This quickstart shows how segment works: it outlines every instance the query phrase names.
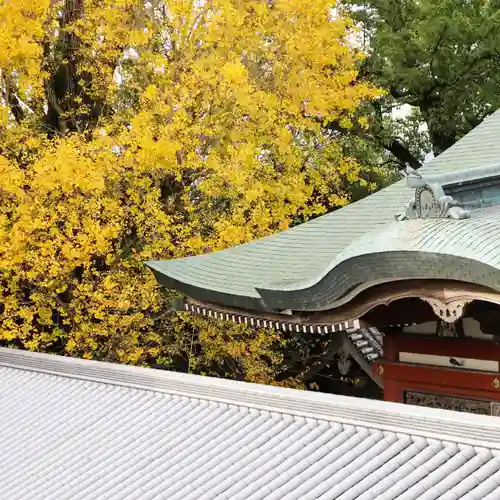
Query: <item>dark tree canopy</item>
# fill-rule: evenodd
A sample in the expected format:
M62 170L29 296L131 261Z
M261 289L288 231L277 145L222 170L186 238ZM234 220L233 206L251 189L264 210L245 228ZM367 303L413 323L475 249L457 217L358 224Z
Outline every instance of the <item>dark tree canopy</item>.
M500 107L500 0L347 0L347 6L362 28L363 43L369 54L362 67L360 77L370 79L386 90L387 95L371 104L369 138L390 152L400 164L408 163L417 168L421 165L427 138L434 155L441 153L478 124L490 113ZM388 118L388 112L392 107L405 104L412 105L416 109L406 124ZM418 120L427 125L427 131L414 127Z

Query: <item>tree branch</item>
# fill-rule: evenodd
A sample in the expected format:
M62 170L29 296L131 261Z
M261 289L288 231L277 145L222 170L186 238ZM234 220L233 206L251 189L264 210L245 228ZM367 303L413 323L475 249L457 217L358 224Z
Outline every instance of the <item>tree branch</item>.
M422 165L422 164L415 155L412 154L408 147L407 147L397 138L384 139L376 135L378 134L371 134L362 128L355 126L349 129L344 128L337 122L331 122L326 125L326 128L344 135L351 133L367 141L368 142L377 143L392 154L397 159L401 166L408 164L417 171Z
M4 89L3 96L6 102L8 103L10 111L12 112L17 123L19 123L24 119L25 115L22 105L20 100L15 93L10 90L12 89Z
M439 48L444 39L445 34L448 30L448 24L445 24L439 35L431 53L430 63L429 64L432 80L437 83L439 79L438 78L435 73L434 62L435 64L436 55Z
M277 380L284 380L299 373L300 378L304 383L310 380L325 368L331 365L336 353L340 350L343 344L343 337L340 335L332 335L324 346L319 354L311 354L311 344L308 345L307 353L299 359L287 360L291 367L278 375Z
M412 168L416 170L420 168L422 164L399 139L395 138L391 138L388 142L384 143L384 147L399 160L400 164L403 165L409 164Z

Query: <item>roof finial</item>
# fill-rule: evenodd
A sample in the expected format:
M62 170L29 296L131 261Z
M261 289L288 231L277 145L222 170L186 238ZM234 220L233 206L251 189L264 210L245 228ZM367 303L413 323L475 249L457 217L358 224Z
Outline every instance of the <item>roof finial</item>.
M407 177L416 177L420 179L422 179L422 177L419 172L412 167L411 166L409 163L405 163L405 172Z

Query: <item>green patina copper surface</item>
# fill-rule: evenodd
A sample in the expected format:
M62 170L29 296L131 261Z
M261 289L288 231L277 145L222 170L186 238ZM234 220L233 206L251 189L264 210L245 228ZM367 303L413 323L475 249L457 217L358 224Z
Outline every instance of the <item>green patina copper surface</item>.
M499 290L500 280L500 227L500 213L495 210L464 220L436 219L394 222L394 216L403 211L414 192L404 179L395 184L346 207L292 229L252 243L197 257L148 263L161 283L202 301L252 310L273 310L286 309L315 310L335 300L362 280L409 277L455 279L483 284ZM419 173L424 177L450 185L451 193L460 204L470 202L472 209L492 205L500 194L497 171L500 164L500 112L496 112L451 148L422 168ZM467 190L466 183L474 184L474 190Z

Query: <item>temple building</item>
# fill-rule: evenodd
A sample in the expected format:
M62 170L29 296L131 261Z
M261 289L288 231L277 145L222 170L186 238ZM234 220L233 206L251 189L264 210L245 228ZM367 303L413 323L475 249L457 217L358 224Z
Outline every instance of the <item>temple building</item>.
M354 359L384 391L384 401L297 390L24 351L0 347L0 459L4 470L0 478L0 499L19 500L118 500L498 500L500 496L500 352L498 325L500 321L500 116L497 112L446 152L402 181L337 211L263 240L202 256L149 264L161 284L184 295L180 308L195 314L251 326L335 339L343 369L348 370Z
M386 401L493 415L500 414L500 119L500 111L493 114L453 146L416 172L409 172L404 179L357 202L291 229L255 242L200 256L148 263L160 284L183 294L182 308L192 313L262 328L272 328L318 335L336 333L344 360L353 358L382 389Z

